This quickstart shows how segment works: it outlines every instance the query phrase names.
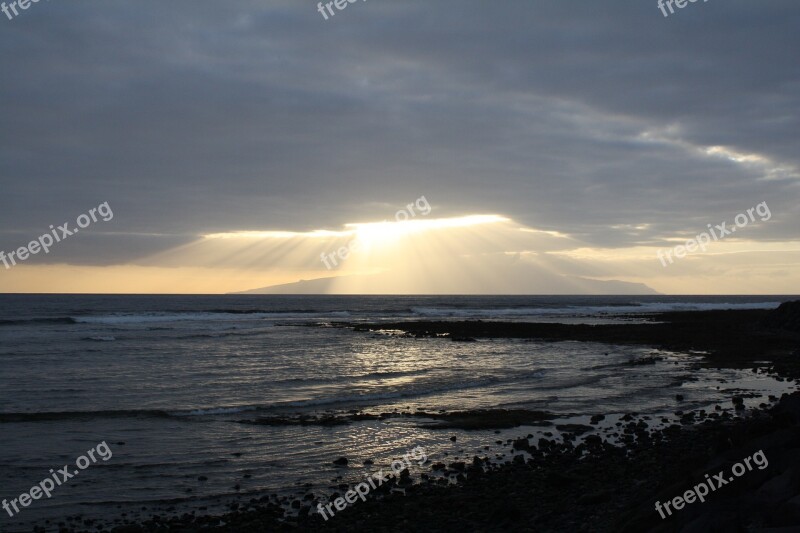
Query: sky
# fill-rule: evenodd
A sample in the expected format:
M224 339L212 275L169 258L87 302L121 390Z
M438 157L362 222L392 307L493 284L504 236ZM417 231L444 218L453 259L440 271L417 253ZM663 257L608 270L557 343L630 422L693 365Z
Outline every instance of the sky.
M667 294L800 294L800 59L800 7L795 0L713 0L691 3L665 17L655 0L357 1L325 18L314 1L100 0L52 0L0 17L0 251L17 257L0 264L0 292L226 293L329 277L325 292L444 293L516 293L657 292ZM749 221L734 232L680 258L674 248L726 221L728 229L740 213ZM69 237L56 229L105 204L114 217L97 217ZM29 244L52 231L64 239L34 253Z

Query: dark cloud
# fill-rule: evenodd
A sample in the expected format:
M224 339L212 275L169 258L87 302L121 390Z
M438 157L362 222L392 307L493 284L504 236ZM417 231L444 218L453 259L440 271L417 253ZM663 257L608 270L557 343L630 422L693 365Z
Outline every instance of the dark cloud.
M765 240L798 239L798 198L800 79L800 11L791 0L697 2L664 19L653 0L612 2L547 0L495 2L406 0L357 2L325 22L312 1L192 1L94 2L39 2L11 22L0 15L1 106L0 111L0 249L16 247L21 234L34 237L49 225L69 219L106 200L115 208L113 245L107 238L86 239L66 260L107 263L154 253L198 234L236 230L336 228L350 220L381 219L423 194L434 204L436 216L496 212L538 228L572 234L594 246L650 244L679 232L695 232L767 200L775 216L770 223L752 229L749 236ZM766 166L748 166L699 151L711 145L771 159ZM784 167L783 179L762 180L767 167ZM645 231L622 231L620 225L648 225Z

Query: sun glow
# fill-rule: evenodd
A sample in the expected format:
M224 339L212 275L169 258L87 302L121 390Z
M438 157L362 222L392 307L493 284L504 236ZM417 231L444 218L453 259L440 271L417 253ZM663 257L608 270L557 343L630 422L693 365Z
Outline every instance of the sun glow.
M325 230L319 229L306 232L284 231L240 231L208 234L201 236L205 239L288 239L297 238L326 239L352 236L367 241L383 240L436 229L451 228L459 228L493 223L510 222L508 218L498 215L466 215L468 216L434 219L415 219L403 221L390 221L359 223L348 223L343 226L347 229L341 231Z
M316 230L309 232L273 231L241 231L209 234L203 235L203 239L288 239L300 237L305 238L324 238L340 237L349 235L353 232L341 231Z
M662 292L772 293L779 294L787 285L800 286L795 267L800 257L800 242L757 243L740 241L720 242L706 254L692 256L665 269L656 258L656 251L663 243L624 248L594 248L569 233L528 226L503 216L484 214L432 219L420 213L406 221L356 222L329 229L303 231L261 230L202 234L192 241L136 260L126 265L92 266L57 264L19 265L0 276L0 292L119 292L120 286L130 293L222 293L269 287L265 294L579 294L627 290L619 285L599 286L597 282L643 283ZM612 229L630 234L646 230L647 219ZM772 258L764 265L764 256Z
M344 225L365 247L373 247L379 244L388 244L394 242L403 237L429 231L450 228L464 228L472 226L507 222L511 220L498 215L471 215L459 217L434 219L415 219L404 221L389 221L365 223L352 223Z

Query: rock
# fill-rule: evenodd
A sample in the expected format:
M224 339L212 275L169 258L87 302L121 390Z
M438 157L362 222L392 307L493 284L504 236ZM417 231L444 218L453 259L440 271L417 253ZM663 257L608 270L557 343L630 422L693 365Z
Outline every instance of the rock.
M770 312L763 322L767 327L797 332L800 332L800 301L783 302L777 309Z
M337 466L347 466L349 462L347 458L343 457L341 457L333 461L333 464Z
M658 356L648 356L650 357L645 357L637 359L632 360L628 362L628 365L633 366L650 365L654 365L655 363L663 360L663 358Z
M601 437L597 435L590 435L586 437L585 437L584 441L587 445L592 446L598 446L602 445L603 441Z
M597 504L605 502L611 500L615 496L615 492L611 490L601 490L601 491L585 494L579 498L578 497L577 503L581 505L586 505Z
M467 411L446 413L433 413L421 411L416 412L414 416L433 419L438 422L433 427L443 429L463 429L468 430L508 428L517 427L523 425L529 425L542 426L545 422L558 418L554 414L541 411L533 411L521 409L490 409L484 410Z
M795 422L800 422L800 394L795 393L790 395L786 395L782 397L779 404L774 409L776 415L786 418Z
M523 450L528 451L531 447L529 442L528 439L521 439L514 440L513 447L516 450Z
M593 431L595 428L589 426L578 424L565 424L561 425L556 425L556 429L563 432L568 432L576 435L580 435L589 431Z
M463 462L454 462L449 465L451 469L462 472L466 469L466 464Z

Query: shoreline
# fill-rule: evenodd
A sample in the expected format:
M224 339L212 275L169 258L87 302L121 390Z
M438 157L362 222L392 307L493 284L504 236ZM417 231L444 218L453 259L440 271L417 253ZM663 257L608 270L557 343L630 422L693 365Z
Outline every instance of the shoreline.
M569 431L562 442L542 438L534 442L522 435L505 443L513 459L503 463L492 463L488 453L468 461L432 464L419 485L401 477L377 489L365 503L360 501L325 522L315 510L318 499L313 496L290 506L300 514L291 517L284 502L262 497L219 516L160 517L108 528L119 533L154 531L255 531L264 529L282 531L375 529L379 531L446 531L457 527L481 530L555 531L567 528L582 531L672 531L697 520L703 527L784 526L800 522L800 506L791 502L800 492L792 474L800 471L800 392L784 395L777 404L749 410L747 418L738 418L737 413L687 413L686 419L661 429L648 429L647 418L631 413L619 423L625 446L614 446L598 434L579 441ZM380 329L403 330L403 335L417 337L449 335L456 341L493 337L534 338L552 341L575 340L621 344L644 344L672 350L706 351L704 365L725 368L762 368L787 380L798 379L798 332L772 328L777 311L704 311L649 314L650 323L600 326L472 321L460 322L421 322L337 325L365 332ZM701 504L696 503L662 521L653 504L681 494L702 479L702 474L721 470L720 464L733 463L761 449L771 464L764 471L752 471ZM485 412L482 416L502 425L497 412ZM484 420L469 429L489 429ZM455 483L433 473L443 473L455 479ZM538 420L545 423L547 415L539 413ZM477 422L466 417L467 427Z
M418 338L435 337L449 338L456 342L471 342L481 338L503 338L532 339L552 342L574 341L654 346L665 350L703 352L707 360L729 368L744 368L753 363L752 353L757 350L762 358L771 358L790 377L800 376L800 365L788 358L800 348L800 332L785 330L769 325L775 323L777 310L727 310L723 311L675 311L635 315L649 321L644 323L620 324L572 324L537 322L515 322L474 320L458 321L422 321L367 323L336 323L337 327L352 328L355 332L399 331L405 336ZM789 308L786 303L778 309Z
M674 531L686 526L735 530L742 526L784 527L800 523L800 505L795 505L799 488L793 477L800 469L800 392L784 396L774 408L753 411L748 419L736 420L726 416L690 426L674 425L648 435L635 417L626 428L639 438L625 447L612 446L598 437L576 447L570 442L514 440L511 448L530 456L497 465L478 457L471 463L430 464L432 470L443 470L458 475L456 485L431 477L419 485L405 485L403 479L393 479L373 492L365 503L360 501L325 522L310 505L296 517L287 517L283 507L267 499L219 516L162 518L111 528L115 533L210 530L224 532L273 530L278 531L346 531L366 529L381 531L450 531L458 527L484 531ZM662 521L654 507L656 501L669 501L715 473L761 450L770 463L765 470L753 470L708 498L704 504L696 503ZM405 494L391 492L402 487Z

